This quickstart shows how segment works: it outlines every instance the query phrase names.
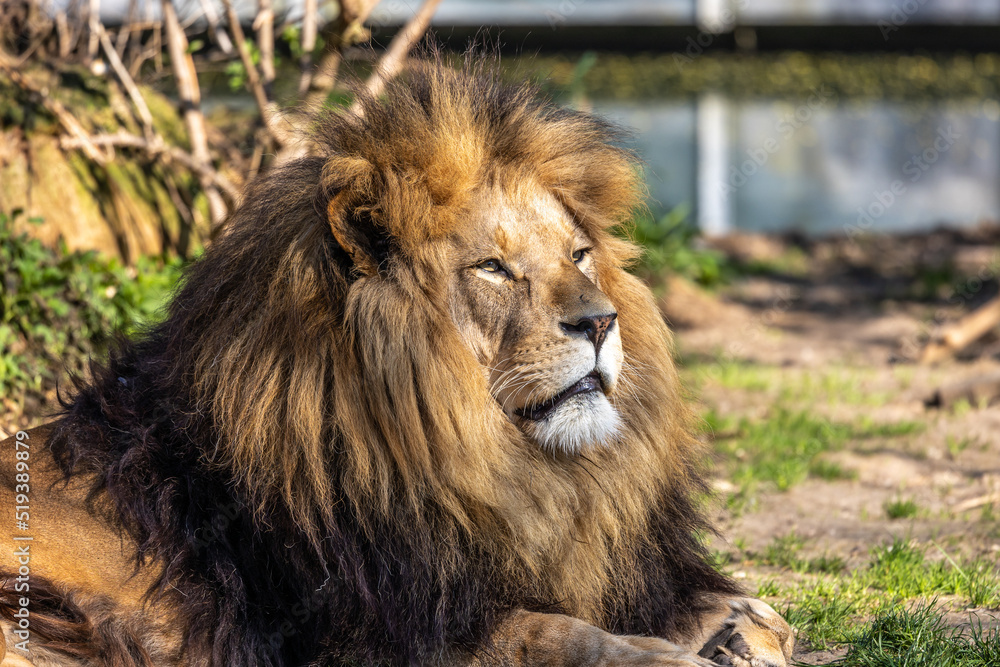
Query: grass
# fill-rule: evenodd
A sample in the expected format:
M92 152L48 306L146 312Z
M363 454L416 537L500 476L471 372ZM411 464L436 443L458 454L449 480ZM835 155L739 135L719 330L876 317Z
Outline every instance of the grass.
M681 365L688 383L700 389L710 382L723 388L744 391L767 391L776 401L786 405L809 405L819 401L835 401L840 404L871 407L887 404L891 396L889 392L872 390L868 385L875 376L869 368L832 368L820 369L788 368L725 358L721 352L714 358L683 358Z
M917 516L919 508L916 502L911 499L895 499L884 503L883 508L887 517L892 520L913 518Z
M720 252L700 247L696 241L699 231L688 219L689 209L686 205L679 205L662 216L656 217L648 215L636 217L634 226L629 229L629 236L644 249L639 274L657 275L665 271L682 276L705 287L717 287L731 280L735 274L732 263Z
M843 562L824 571L823 559L803 559L800 554L804 541L792 535L775 539L760 557L764 562L798 573L806 573L805 580L791 586L782 586L779 580L766 581L758 591L758 595L784 601L783 615L812 647L822 649L845 644L851 646L848 665L933 665L929 662L864 662L875 659L878 632L888 631L896 625L902 633L911 613L920 619L919 604L935 604L942 596L949 596L968 608L1000 608L1000 574L997 563L979 559L960 562L936 545L921 545L898 539L872 550L867 564L843 575ZM991 639L983 637L984 644L971 642L969 651L997 651L997 638L994 632ZM954 662L955 667L981 664L974 662Z
M968 633L948 626L941 614L933 605L921 605L913 609L901 608L888 608L880 611L872 621L848 636L849 651L839 664L845 667L994 667L1000 664L1000 630L987 631L974 622Z
M728 479L738 488L727 500L728 506L735 511L743 511L754 502L757 492L763 488L785 491L811 476L827 479L850 478L852 474L836 464L821 458L824 454L842 449L847 442L862 439L899 437L921 431L923 425L917 422L878 423L865 419L850 423L832 421L805 410L793 410L778 406L763 418L725 419L712 409L704 416L707 432L714 434L716 451L723 457Z
M774 566L790 570L797 573L809 573L834 574L842 572L845 568L845 561L840 557L826 554L809 559L801 557L800 553L805 543L803 539L793 532L786 535L777 537L765 548L764 552L756 556L762 564Z
M888 393L871 390L868 386L875 375L869 370L856 368L798 369L726 359L720 354L714 358L696 357L681 360L687 384L702 391L709 385L742 394L753 394L752 402L760 404L762 393L771 407L764 415L726 418L713 408L704 413L705 431L713 436L716 452L724 476L737 487L726 499L728 508L738 514L752 508L761 490L785 491L811 477L830 481L856 478L856 473L829 459L828 454L844 449L847 444L860 440L901 438L921 432L926 426L918 421L877 422L866 416L850 421L838 421L825 417L817 405L841 404L871 407L887 402Z

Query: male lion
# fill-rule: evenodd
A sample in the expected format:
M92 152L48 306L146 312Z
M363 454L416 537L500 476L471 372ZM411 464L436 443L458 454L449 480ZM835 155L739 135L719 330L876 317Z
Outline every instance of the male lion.
M330 112L315 121L320 154L274 170L250 186L226 233L191 267L162 324L118 347L78 390L57 422L2 444L4 507L31 506L27 531L8 514L0 601L10 665L276 665L375 664L464 665L785 665L794 642L788 626L768 605L741 596L737 586L710 566L696 533L708 529L691 494L705 490L695 470L699 453L671 359L671 339L647 289L623 269L638 251L608 230L627 219L637 204L637 167L613 128L595 117L550 105L529 88L504 86L492 72L468 64L462 73L429 61L416 65L379 98L362 97L363 113ZM30 473L29 503L20 494L25 459Z

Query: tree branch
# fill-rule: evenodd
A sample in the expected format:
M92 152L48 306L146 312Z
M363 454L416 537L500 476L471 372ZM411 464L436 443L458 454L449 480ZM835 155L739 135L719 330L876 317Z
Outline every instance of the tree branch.
M312 66L312 53L315 48L317 35L317 22L318 0L305 0L301 37L302 54L300 58L300 79L297 94L298 99L302 100L308 94L313 75Z
M369 32L363 27L363 23L377 4L377 0L340 0L340 14L334 22L332 30L326 31L326 48L312 77L311 85L315 87L315 91L306 98L306 107L315 107L322 103L335 85L344 49L371 38Z
M201 6L207 23L210 36L216 42L225 55L230 55L233 51L233 45L228 35L224 29L220 29L220 25L219 16L216 10L216 6L212 0L199 0Z
M227 16L229 28L246 73L249 90L253 96L261 114L266 113L269 101L261 84L259 74L254 64L237 14L231 0L222 0Z
M148 138L152 138L154 132L153 119L149 109L136 84L122 62L116 49L112 44L102 25L99 34L100 43L117 77L125 88L138 114L143 126L144 133Z
M166 144L159 136L151 140L124 132L80 137L64 137L59 144L65 149L79 149L88 146L121 147L138 149L143 151L152 158L161 158L168 162L178 163L202 178L206 179L223 192L232 204L239 200L240 189L211 166L198 161L191 155L182 149Z
M263 122L272 138L279 147L289 142L287 134L280 129L277 124L279 120L275 105L271 102L256 67L253 62L239 18L234 8L231 0L222 0L233 39L247 75L247 85L254 98Z
M386 51L376 66L366 83L367 90L371 95L376 96L382 92L386 83L393 78L402 70L409 52L417 41L424 35L441 0L424 0L423 4L402 30L395 35ZM351 108L352 112L359 113L361 109L359 102L355 101Z
M254 28L257 34L257 42L260 52L261 84L264 90L265 98L269 101L273 99L273 84L275 79L274 58L274 15L272 0L258 0L258 13L254 22Z
M200 108L200 90L194 63L188 51L187 38L182 30L174 7L171 0L161 0L162 13L166 28L168 47L191 145L191 158L204 169L210 167L211 161L204 118ZM202 176L202 187L208 199L212 226L218 226L226 218L227 210L215 185L206 178Z

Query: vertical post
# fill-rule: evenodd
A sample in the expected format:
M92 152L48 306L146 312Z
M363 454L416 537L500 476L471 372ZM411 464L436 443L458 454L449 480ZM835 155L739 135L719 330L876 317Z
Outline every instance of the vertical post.
M697 28L703 32L712 33L720 33L726 31L731 27L727 25L726 16L726 11L728 4L728 0L695 0L695 17Z
M719 93L706 93L700 97L697 103L696 133L697 151L697 216L699 229L707 236L721 236L732 230L732 201L726 187L730 144L728 103Z

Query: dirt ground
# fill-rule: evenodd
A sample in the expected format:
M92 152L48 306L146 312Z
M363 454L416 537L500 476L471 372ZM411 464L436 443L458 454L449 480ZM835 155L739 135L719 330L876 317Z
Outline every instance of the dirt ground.
M871 548L901 538L938 546L943 553L1000 562L1000 517L1000 489L1000 406L982 401L941 409L926 406L926 401L939 387L1000 371L1000 340L992 333L954 358L933 366L917 362L920 350L946 326L995 295L1000 257L1000 231L995 226L963 233L945 232L909 237L812 241L755 237L730 237L710 244L753 271L711 294L686 283L673 279L663 288L662 309L676 330L680 359L703 364L737 362L769 371L776 381L792 385L810 377L846 377L806 407L835 421L920 421L927 426L921 433L882 441L858 441L829 456L855 478L829 481L812 477L784 492L763 489L752 508L738 513L719 509L718 523L722 536L713 547L738 555L730 568L753 592L762 581L795 577L745 555L759 553L776 538L793 533L803 539L804 555L835 555L844 559L849 569L866 564ZM775 401L774 392L738 389L710 379L694 390L703 406L723 415L761 417ZM890 520L884 506L897 498L911 499L920 508L915 517ZM827 663L842 652L803 653L798 657L810 663ZM989 626L1000 625L998 611L971 610ZM956 625L969 622L969 610L958 609L947 618ZM723 494L732 485L720 475L714 482Z

